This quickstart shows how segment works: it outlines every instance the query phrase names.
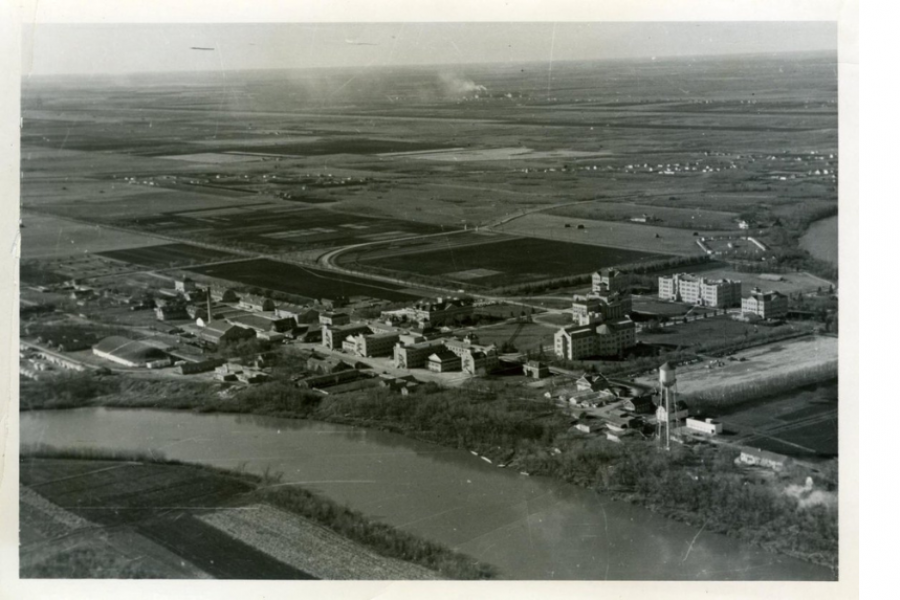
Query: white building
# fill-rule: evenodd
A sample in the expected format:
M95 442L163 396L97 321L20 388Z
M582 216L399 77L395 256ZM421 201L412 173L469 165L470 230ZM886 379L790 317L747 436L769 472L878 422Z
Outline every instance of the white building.
M659 298L663 300L682 302L696 305L722 308L726 308L739 305L741 297L741 282L727 279L717 280L709 280L684 273L659 277Z

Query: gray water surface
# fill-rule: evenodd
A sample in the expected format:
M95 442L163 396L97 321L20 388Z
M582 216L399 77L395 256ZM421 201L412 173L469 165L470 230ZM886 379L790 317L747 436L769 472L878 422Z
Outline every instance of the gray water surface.
M811 224L807 231L800 239L800 246L816 258L837 265L838 261L838 215L829 218L818 220Z
M467 452L442 448L385 432L314 422L241 415L216 415L166 411L93 408L21 413L21 444L45 443L57 447L86 447L136 451L159 450L170 458L227 468L242 466L259 474L267 467L284 473L283 484L296 483L389 524L466 553L496 567L504 579L717 580L834 580L831 570L752 548L726 537L663 518L644 509L612 501L587 490L547 478L529 477L490 465Z

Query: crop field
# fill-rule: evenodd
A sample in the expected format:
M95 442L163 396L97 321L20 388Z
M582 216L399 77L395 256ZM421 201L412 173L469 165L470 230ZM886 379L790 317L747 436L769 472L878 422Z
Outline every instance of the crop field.
M118 261L154 268L162 268L225 260L239 257L234 254L188 244L174 243L97 253L104 257Z
M588 273L599 268L660 258L660 255L630 250L535 238L518 238L426 251L372 259L361 258L360 263L394 271L440 277L489 287Z
M751 405L725 411L717 416L729 430L737 434L734 442L752 447L805 458L812 452L826 456L836 456L838 452L838 399L836 382L827 382L771 397L761 399Z
M73 529L89 529L86 544L101 540L107 527L113 535L122 533L123 527L135 537L133 546L151 549L150 555L138 556L149 572L143 576L169 577L186 576L185 561L218 578L258 578L307 579L311 577L202 523L194 515L198 509L212 510L237 495L250 490L251 486L236 479L189 467L103 461L34 459L23 461L20 476L22 484L31 491L22 493L26 506L41 508L45 516L36 515L29 520L32 529L44 528L51 517ZM159 566L159 555L171 553L181 558L181 573ZM68 576L84 577L86 573L67 573ZM29 548L25 545L21 551L27 556ZM65 506L68 510L60 511L58 506Z
M279 206L261 207L238 211L213 210L207 213L199 210L176 211L135 219L123 220L121 224L149 232L161 233L175 237L209 242L229 247L266 252L288 252L311 248L331 247L370 241L441 232L440 227L393 219L381 219L284 204Z
M238 262L190 268L186 270L206 276L258 287L302 296L313 299L361 296L367 296L392 301L402 301L415 299L417 295L395 284L367 280L362 278L339 274L312 268L282 263L264 259L255 259Z

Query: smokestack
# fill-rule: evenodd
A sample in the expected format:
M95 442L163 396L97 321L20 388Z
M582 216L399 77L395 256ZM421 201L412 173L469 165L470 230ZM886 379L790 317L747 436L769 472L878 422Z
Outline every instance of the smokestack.
M210 323L212 320L213 314L212 316L211 301L211 286L206 287L207 312L207 323Z

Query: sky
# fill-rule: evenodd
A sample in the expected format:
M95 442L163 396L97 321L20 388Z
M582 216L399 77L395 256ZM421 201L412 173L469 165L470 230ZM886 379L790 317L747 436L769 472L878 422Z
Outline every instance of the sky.
M645 23L448 23L186 24L39 24L23 29L22 76L67 74L113 75L126 73L375 66L500 63L616 59L837 50L837 24L829 22L689 22ZM210 50L195 50L191 47L214 48Z

